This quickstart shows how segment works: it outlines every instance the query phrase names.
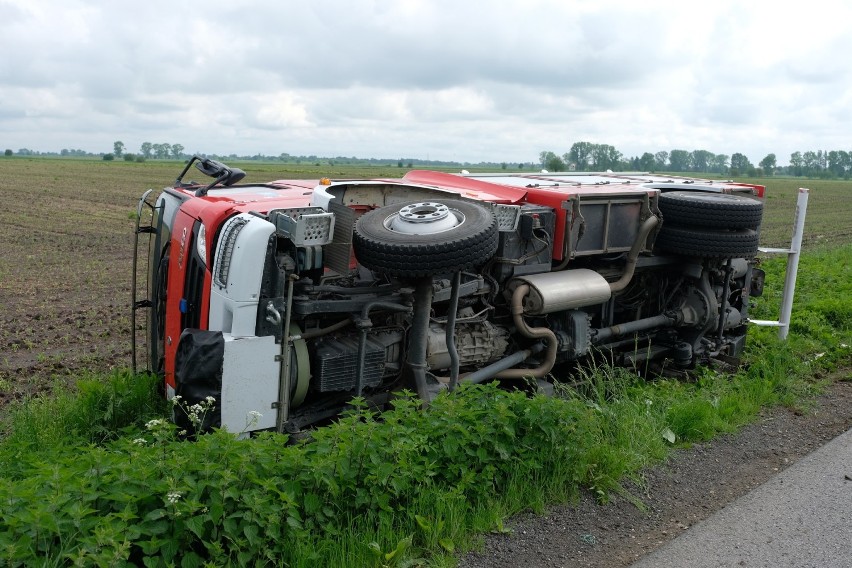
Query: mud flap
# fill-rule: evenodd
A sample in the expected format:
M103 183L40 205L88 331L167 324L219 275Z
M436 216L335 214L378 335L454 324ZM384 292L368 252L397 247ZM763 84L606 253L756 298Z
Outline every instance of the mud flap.
M193 329L185 329L181 335L176 353L175 372L176 394L181 396L181 406L186 409L211 397L215 398L215 406L205 414L200 430L204 431L221 426L221 397L225 344L222 332ZM193 433L194 429L185 411L180 408L175 408L175 422L182 429Z

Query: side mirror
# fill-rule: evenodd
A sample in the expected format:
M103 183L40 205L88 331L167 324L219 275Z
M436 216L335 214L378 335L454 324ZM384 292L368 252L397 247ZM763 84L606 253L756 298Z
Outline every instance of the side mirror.
M183 177L194 162L198 170L204 174L215 179L211 184L196 191L196 196L205 196L210 189L219 184L226 186L230 186L242 180L246 175L244 171L238 168L232 168L221 162L207 158L202 158L198 156L193 156L176 180L175 185L176 187L181 185Z
M245 172L238 168L232 168L219 161L208 159L202 159L195 162L195 167L207 176L216 178L216 183L220 183L225 186L229 186L239 181L245 177Z

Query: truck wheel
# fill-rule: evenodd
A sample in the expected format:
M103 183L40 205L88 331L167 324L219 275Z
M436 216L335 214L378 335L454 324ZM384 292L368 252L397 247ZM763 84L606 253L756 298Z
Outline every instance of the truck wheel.
M660 194L659 207L664 217L664 222L687 226L693 226L726 229L756 229L761 225L763 206L762 202L752 198L735 194L708 193L695 191L674 191Z
M753 229L715 230L700 228L686 228L664 224L657 237L655 247L667 252L687 256L733 258L753 256L758 251L759 233Z
M354 253L360 263L371 270L403 278L414 278L459 271L483 264L496 252L498 244L498 223L489 209L479 204L465 201L440 199L442 200L410 202L386 206L366 213L357 221L353 236Z

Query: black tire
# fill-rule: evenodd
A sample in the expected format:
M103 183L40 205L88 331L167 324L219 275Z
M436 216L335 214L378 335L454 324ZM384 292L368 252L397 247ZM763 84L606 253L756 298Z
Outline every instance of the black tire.
M674 191L660 194L658 204L664 218L664 222L669 224L726 229L757 229L761 224L763 208L763 202L746 196L735 194L709 193L697 191Z
M715 230L695 228L686 228L664 224L659 233L656 240L656 247L662 251L687 256L729 258L750 257L757 253L759 241L759 233L753 229L721 230Z
M386 222L411 202L392 205L373 210L365 214L357 221L353 236L353 246L356 258L364 266L375 271L403 278L414 278L469 269L483 264L495 254L498 244L498 222L489 209L479 204L464 201L440 199L441 203L465 218L461 224L441 232L429 234L412 234L396 232L386 226Z

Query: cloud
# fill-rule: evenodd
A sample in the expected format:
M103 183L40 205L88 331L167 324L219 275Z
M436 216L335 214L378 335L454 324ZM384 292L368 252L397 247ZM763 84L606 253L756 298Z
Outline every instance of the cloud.
M845 54L852 52L852 36L846 32L852 6L839 0L815 0L794 10L762 0L683 3L655 0L640 3L614 0L534 0L501 2L433 0L321 0L285 3L204 1L107 4L90 0L5 0L0 7L0 99L0 128L8 146L53 150L72 146L107 151L118 138L132 148L144 141L172 141L202 152L430 157L434 159L533 161L544 148L563 153L578 139L611 144L628 156L675 148L706 149L716 153L744 152L754 161L773 151L782 163L792 150L848 148L852 78Z

